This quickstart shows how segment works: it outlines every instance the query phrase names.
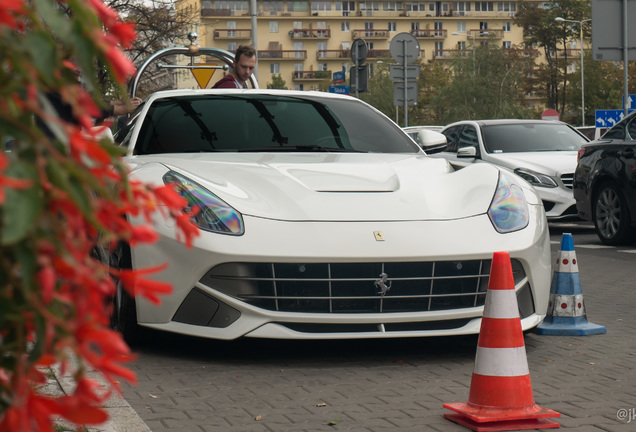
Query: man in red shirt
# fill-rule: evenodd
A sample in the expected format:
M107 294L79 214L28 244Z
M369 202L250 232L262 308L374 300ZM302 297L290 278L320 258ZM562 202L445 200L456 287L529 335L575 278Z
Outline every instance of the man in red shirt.
M235 54L231 73L225 76L214 85L213 88L239 88L237 89L247 88L247 82L253 73L256 65L256 51L251 45L240 45Z

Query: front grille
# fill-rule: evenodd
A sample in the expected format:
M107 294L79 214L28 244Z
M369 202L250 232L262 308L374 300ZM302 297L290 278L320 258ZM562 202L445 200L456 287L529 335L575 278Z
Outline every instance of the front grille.
M273 311L313 313L386 313L436 311L483 306L489 277L491 260L468 260L460 261L364 263L226 263L212 269L199 281L204 285L257 307ZM390 288L383 297L375 283L382 273L387 273ZM512 260L513 272L516 282L525 278L525 273L518 260Z
M573 181L574 173L567 173L561 175L561 180L564 184L566 188L571 189L573 188Z

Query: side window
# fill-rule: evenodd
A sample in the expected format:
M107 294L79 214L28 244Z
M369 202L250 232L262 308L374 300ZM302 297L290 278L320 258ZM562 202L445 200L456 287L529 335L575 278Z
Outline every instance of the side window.
M443 151L455 153L457 152L458 135L460 130L461 130L461 126L456 126L458 127L453 127L448 129L443 133L447 139L447 148Z
M473 126L465 126L462 130L458 142L458 148L469 147L473 147L479 150L477 132Z

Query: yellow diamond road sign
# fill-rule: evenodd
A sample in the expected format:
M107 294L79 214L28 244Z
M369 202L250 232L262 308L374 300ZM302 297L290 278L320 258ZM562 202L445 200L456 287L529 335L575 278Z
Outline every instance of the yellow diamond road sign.
M200 69L192 68L191 71L200 88L203 89L207 88L212 77L216 69ZM217 66L217 63L198 63L193 66Z

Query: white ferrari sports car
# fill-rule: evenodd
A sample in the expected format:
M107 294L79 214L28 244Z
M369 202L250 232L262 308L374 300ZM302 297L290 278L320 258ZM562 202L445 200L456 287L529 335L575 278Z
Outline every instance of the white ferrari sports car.
M542 322L547 308L552 271L547 221L540 197L524 179L489 164L479 164L455 171L446 160L430 157L392 121L369 105L353 97L319 92L250 89L246 90L169 90L152 94L114 138L119 145L127 147L126 159L135 178L150 184L172 184L199 212L192 221L202 230L191 249L177 241L174 222L157 215L153 225L161 238L156 244L131 247L122 244L116 255L119 267L145 268L169 262L169 266L153 278L171 283L174 289L157 305L129 297L120 289L115 300L114 324L130 341L140 326L208 338L229 340L244 337L290 339L386 338L478 334L494 251L506 251L510 254L522 326L525 331ZM132 217L132 223L146 223Z

